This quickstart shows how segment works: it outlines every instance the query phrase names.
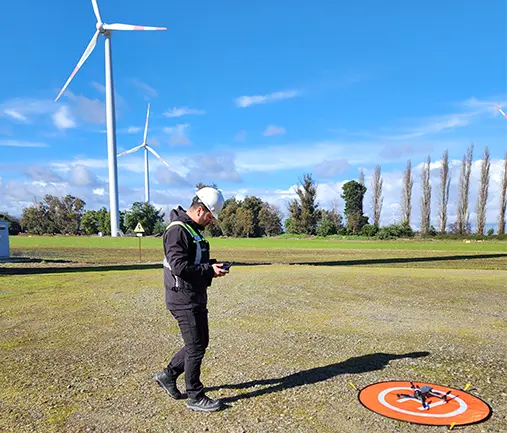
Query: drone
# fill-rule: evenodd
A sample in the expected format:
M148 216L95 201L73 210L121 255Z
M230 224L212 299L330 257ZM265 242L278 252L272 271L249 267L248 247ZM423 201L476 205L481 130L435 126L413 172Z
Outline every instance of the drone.
M445 394L439 391L433 390L432 386L423 386L420 388L410 381L411 387L415 392L412 394L402 394L398 393L397 396L399 398L410 398L418 400L422 402L423 408L428 409L430 408L429 404L426 402L429 397L435 397L445 401L446 404L448 401L447 396L451 393L452 389Z

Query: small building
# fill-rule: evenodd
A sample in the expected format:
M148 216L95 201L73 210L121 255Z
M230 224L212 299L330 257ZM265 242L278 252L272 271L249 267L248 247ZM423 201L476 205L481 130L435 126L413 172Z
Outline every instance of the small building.
M8 258L10 257L9 234L9 225L8 221L2 220L0 220L0 258Z

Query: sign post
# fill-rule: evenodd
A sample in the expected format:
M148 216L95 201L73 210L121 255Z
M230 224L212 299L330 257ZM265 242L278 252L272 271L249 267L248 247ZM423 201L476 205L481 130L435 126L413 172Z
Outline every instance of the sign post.
M141 224L139 222L134 230L139 240L139 261L141 264L141 239L143 235L144 231L144 229Z

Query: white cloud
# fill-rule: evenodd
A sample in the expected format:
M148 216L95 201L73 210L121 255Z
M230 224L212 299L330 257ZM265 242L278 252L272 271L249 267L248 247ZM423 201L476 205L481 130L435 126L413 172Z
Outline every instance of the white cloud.
M183 177L178 173L173 170L168 169L166 166L160 166L157 170L155 174L155 179L161 184L169 186L175 186L179 187L186 186L190 186L190 183Z
M108 159L81 158L70 161L59 161L51 162L51 166L54 167L55 171L62 173L67 173L71 171L74 167L78 165L86 167L92 169L108 169Z
M53 114L53 121L55 125L58 129L65 129L72 128L76 127L76 123L70 111L68 106L64 105L59 108L59 110Z
M235 101L237 106L243 108L247 107L252 105L278 101L286 99L294 98L300 94L300 92L296 90L292 90L288 91L280 91L265 95L245 96L238 97Z
M57 163L52 163L51 167L39 165L30 166L23 170L23 174L40 186L44 186L49 183L62 183L80 187L81 186L98 186L102 183L91 169L79 163L64 163L60 165Z
M186 136L182 135L174 135L170 137L170 144L177 145L184 145L184 146L192 144L191 143L191 141Z
M291 143L286 145L260 147L244 150L238 150L236 153L236 163L240 172L273 171L299 169L303 169L320 164L325 159L333 160L345 158L352 164L370 163L372 155L377 155L379 149L377 143L353 143L329 141L315 142L296 144Z
M88 186L92 185L96 186L100 183L98 180L96 175L89 169L83 165L76 164L76 165L72 167L70 174L70 184L78 186Z
M105 86L102 84L95 82L97 81L92 81L91 84L92 87L101 93L106 93L106 86Z
M61 197L66 195L69 191L68 186L64 183L36 181L28 181L11 180L0 184L0 208L5 210L15 216L21 216L23 208L31 205L35 201L42 200L45 194L49 194Z
M237 170L234 159L234 155L230 154L213 155L211 154L206 154L202 155L195 155L190 158L183 159L183 165L187 168L188 172L186 177L191 183L204 182L204 183L211 182L225 181L234 182L242 182L242 179Z
M94 195L103 196L105 195L105 189L103 188L96 188L92 190L92 192Z
M415 145L407 143L395 145L384 145L379 154L382 158L389 159L409 155L423 154L427 154L433 151L433 145Z
M340 158L342 159L327 160L327 159L316 165L314 168L316 175L322 178L331 178L344 173L349 170L351 166L346 159Z
M131 81L133 85L134 85L140 89L145 93L145 98L149 98L150 97L154 98L158 96L158 92L152 87L145 83L141 81L136 79L132 79Z
M163 130L166 134L170 135L170 143L177 145L187 145L192 144L187 136L187 131L190 125L188 124L179 124L172 127L164 127Z
M270 136L281 135L285 134L286 131L284 127L280 127L273 125L269 125L265 130L263 133L264 136Z
M173 127L164 127L163 130L165 133L173 135L183 135L187 129L190 125L188 124L179 124Z
M142 129L141 127L134 126L130 126L126 128L117 129L117 133L120 134L136 134L143 130ZM107 134L107 130L101 130L100 133Z
M0 146L9 147L26 147L41 148L45 148L49 146L45 143L35 142L31 142L16 140L0 140Z
M496 115L500 114L495 106L496 105L501 107L507 105L507 99L504 97L489 98L488 100L480 100L474 97L472 97L460 103L461 106L467 108L472 108L476 109L478 108Z
M91 99L81 95L76 95L67 89L65 96L73 102L72 110L74 115L78 117L87 123L96 124L105 124L106 120L105 103L97 99Z
M53 171L51 168L44 166L31 166L24 170L24 174L32 180L38 182L59 182L63 180L61 176Z
M125 100L115 89L114 93L115 103L117 109L121 106L125 105ZM106 87L102 84L95 81L91 81L91 86L96 89L99 93L104 94L106 93ZM68 91L67 89L66 92Z
M13 109L4 109L4 114L16 120L19 120L24 122L28 122L28 121L27 117L17 111Z
M204 110L195 109L191 109L187 107L173 107L173 108L163 113L164 116L169 118L173 118L180 117L186 115L202 115L206 113Z
M483 120L488 117L501 116L494 104L502 104L507 105L507 100L500 98L485 100L478 100L475 98L470 98L452 105L459 107L457 112L435 116L424 117L413 119L405 119L404 124L408 126L385 127L375 132L368 131L358 132L352 132L342 129L329 129L333 132L339 132L351 136L356 136L374 140L387 141L405 141L418 139L427 136L443 134L472 125L479 120ZM415 146L411 143L405 146L413 146L415 151Z
M420 126L409 128L407 132L393 135L386 136L385 138L393 140L405 140L417 138L430 134L434 134L453 129L469 125L473 117L477 116L479 112L469 112L463 113L446 115L429 119L427 122Z
M30 98L14 98L0 103L0 114L27 123L31 121L31 117L40 115L51 114L56 111L57 107L51 100L41 100Z
M105 94L106 90L105 86L104 85L99 83L95 81L92 81L91 86L95 88L95 89L101 93Z
M105 105L103 101L98 100L76 95L67 89L64 95L70 103L64 104L55 102L47 99L19 98L10 99L0 103L0 116L6 116L27 123L31 123L38 118L50 117L51 121L60 129L65 129L76 123L76 118L86 123L99 124L105 124Z

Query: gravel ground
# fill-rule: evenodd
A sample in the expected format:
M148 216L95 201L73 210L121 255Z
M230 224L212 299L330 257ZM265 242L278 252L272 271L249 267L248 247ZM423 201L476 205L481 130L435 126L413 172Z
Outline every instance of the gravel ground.
M210 291L210 345L203 364L203 381L211 398L222 398L227 407L219 413L194 413L185 408L185 401L173 401L150 378L163 367L182 342L175 322L164 307L161 273L159 269L9 276L0 276L0 430L8 432L306 432L438 432L448 428L413 425L379 416L361 406L349 381L359 388L383 380L417 380L459 388L470 382L474 393L493 406L493 417L484 423L453 429L468 432L507 432L507 379L506 364L507 342L507 271L497 271L350 267L340 266L238 266L226 277L216 281Z

